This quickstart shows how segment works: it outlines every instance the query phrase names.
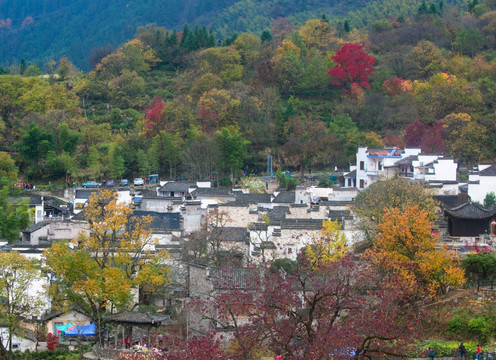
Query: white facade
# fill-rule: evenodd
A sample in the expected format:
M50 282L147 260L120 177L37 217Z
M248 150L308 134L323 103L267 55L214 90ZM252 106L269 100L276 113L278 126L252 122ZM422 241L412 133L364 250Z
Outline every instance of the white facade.
M27 330L26 329L26 333L30 333L25 336L13 335L12 342L12 350L17 351L24 352L28 350L32 352L36 351L37 341L31 331ZM9 343L8 339L9 337L9 333L8 328L4 327L0 327L0 339L3 345L7 350L9 347Z
M457 181L457 163L451 158L443 158L442 155L428 155L418 154L418 160L412 161L413 171L414 169L413 175L414 179L430 181Z
M478 165L478 171L469 174L468 194L473 202L478 202L482 204L487 194L491 192L496 192L496 164L490 165Z
M395 162L409 156L420 154L421 150L420 148L408 148L402 149L396 148L374 149L369 149L366 147L359 147L356 156L356 184L359 189L363 189L376 182L387 175L387 169L393 166Z

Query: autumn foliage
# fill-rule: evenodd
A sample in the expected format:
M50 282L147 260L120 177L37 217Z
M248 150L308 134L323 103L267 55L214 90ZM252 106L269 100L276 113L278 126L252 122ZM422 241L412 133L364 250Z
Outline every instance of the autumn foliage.
M397 208L391 209L386 209L379 227L379 234L375 240L373 248L368 250L365 256L382 274L385 278L398 280L402 288L408 289L413 293L423 296L434 297L445 292L451 287L456 288L464 283L464 272L458 265L458 261L453 254L444 248L439 248L439 234L432 234L432 222L429 212L416 206L407 206L403 211Z
M325 220L322 225L319 236L315 236L310 244L308 244L304 250L305 260L309 263L313 270L317 270L321 268L329 265L333 262L345 256L349 250L346 246L346 238L344 234L341 230L341 225L336 221Z
M443 123L439 121L431 125L426 124L417 119L412 123L407 125L404 140L407 146L412 147L420 147L424 153L443 153L445 146L444 138L445 130Z
M160 97L155 97L150 105L145 109L146 111L144 129L147 137L149 138L153 137L158 134L162 130L167 130L167 115L165 112L166 105Z
M347 89L351 89L354 84L364 88L370 88L369 77L375 70L373 66L375 63L375 59L362 50L363 45L347 43L340 48L332 58L336 64L336 66L328 71L328 74L334 79L332 83L339 86L343 86Z
M199 300L194 306L202 310L206 319L216 320L217 330L229 329L234 336L232 350L235 355L245 359L260 358L255 356L263 349L273 352L280 351L285 359L327 359L330 353L337 359L351 358L359 353L366 357L397 356L404 355L418 334L416 330L420 310L408 304L412 295L409 289L403 289L396 280L382 278L375 268L350 254L325 264L321 263L311 268L305 261L299 263L293 272L268 272L258 271L259 275L252 278L254 286L247 282L241 286L225 286L223 291L206 300Z
M77 238L73 239L72 244L65 242L58 242L45 251L46 261L57 280L51 283L51 294L58 305L76 304L98 324L102 316L108 308L127 308L133 305L133 295L138 289L142 292L149 293L157 291L159 287L167 285L169 281L168 274L169 270L165 263L168 258L168 252L153 252L154 241L151 237L150 217L133 217L133 211L128 205L118 202L117 195L107 190L92 195L84 211L84 215L89 224L89 231L81 231Z

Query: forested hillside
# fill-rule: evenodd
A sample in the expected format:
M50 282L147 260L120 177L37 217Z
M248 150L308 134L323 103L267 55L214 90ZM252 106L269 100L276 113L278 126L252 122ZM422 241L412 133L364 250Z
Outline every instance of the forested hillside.
M228 39L234 34L250 31L260 35L265 30L269 30L272 22L279 17L287 17L294 26L303 25L306 20L324 15L334 24L342 26L347 19L351 27L359 27L371 24L378 19L392 15L399 17L412 16L421 4L421 0L325 0L189 0L185 1L171 0L108 1L82 0L65 1L55 0L27 0L25 1L0 1L0 64L17 63L24 59L42 66L51 60L56 60L65 55L69 57L77 67L83 70L89 70L88 56L97 47L109 45L115 47L132 38L137 27L153 23L171 30L182 30L184 24L206 26L214 31L220 40ZM466 6L465 0L445 0L445 6Z
M216 33L203 27L185 27L181 33L153 25L139 28L133 39L122 44L112 53L107 48L93 54L94 70L84 74L75 70L71 58L63 57L49 64L45 73L28 61L3 68L8 74L0 76L0 103L2 146L15 160L23 177L31 181L57 181L69 176L74 180L120 178L160 173L162 177L214 178L227 185L244 171L249 174L264 174L268 154L273 157L275 169L308 171L319 169L347 168L360 144L371 147L394 146L421 146L425 152L443 152L467 167L482 161L494 161L496 146L495 116L496 68L496 2L492 0L479 3L475 0L464 7L455 8L440 2L420 3L411 17L389 15L357 30L347 22L335 25L326 16L308 20L298 28L287 18L278 18L265 30L254 33L244 33L219 41Z

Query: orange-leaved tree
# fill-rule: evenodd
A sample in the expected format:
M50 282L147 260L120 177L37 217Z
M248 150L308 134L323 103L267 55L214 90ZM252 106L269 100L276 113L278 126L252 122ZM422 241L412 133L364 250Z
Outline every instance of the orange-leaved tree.
M165 263L168 258L168 253L155 250L150 228L151 217L133 217L133 211L127 204L119 203L116 194L107 190L91 196L88 205L84 210L84 216L88 224L88 231L83 231L71 242L57 242L45 251L47 271L52 271L51 294L55 303L62 305L77 305L96 323L99 336L101 334L103 315L110 309L124 309L140 304L135 301L138 291L153 292L169 283L169 270Z
M432 222L429 212L415 206L407 206L403 211L397 208L385 210L373 248L366 250L365 257L388 279L396 278L400 285L421 295L432 297L446 292L449 287L458 287L464 283L464 272L458 265L458 259L446 249L439 246L439 234L432 234Z

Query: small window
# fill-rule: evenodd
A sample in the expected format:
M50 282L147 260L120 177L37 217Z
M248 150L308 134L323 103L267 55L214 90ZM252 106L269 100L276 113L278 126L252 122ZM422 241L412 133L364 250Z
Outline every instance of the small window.
M364 181L362 178L360 181L360 188L362 188L363 190L365 182Z
M378 170L381 171L383 167L382 162L378 162Z
M20 349L20 343L12 343L12 348L13 350L18 349Z
M360 161L360 170L365 170L364 161Z

